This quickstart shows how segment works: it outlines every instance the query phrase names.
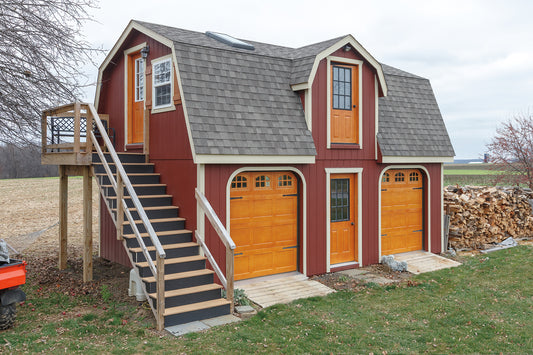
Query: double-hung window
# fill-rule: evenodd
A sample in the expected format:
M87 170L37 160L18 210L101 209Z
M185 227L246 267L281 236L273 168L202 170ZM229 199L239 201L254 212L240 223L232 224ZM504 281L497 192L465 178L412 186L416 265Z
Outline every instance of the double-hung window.
M171 74L172 63L170 58L157 61L152 62L153 68L153 95L154 109L168 107L172 105L172 72Z

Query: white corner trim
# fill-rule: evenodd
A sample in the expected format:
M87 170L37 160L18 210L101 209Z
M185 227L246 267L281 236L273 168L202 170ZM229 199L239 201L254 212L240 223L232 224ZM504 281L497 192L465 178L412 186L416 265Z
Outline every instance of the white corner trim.
M197 154L195 164L315 164L315 156L289 156L257 155L209 155Z
M358 67L358 109L358 135L357 139L360 149L363 149L363 136L362 132L363 126L363 74L363 61L335 56L329 56L326 58L327 64L327 95L326 99L327 119L327 149L331 148L331 72L331 68L332 62L343 64L353 65Z
M393 164L400 163L406 164L413 163L440 163L451 162L455 161L453 157L411 157L389 156L382 156L382 163L389 163Z
M197 200L196 209L196 229L201 236L205 239L205 214L200 206L200 204ZM205 195L205 165L199 164L197 166L197 189ZM200 248L200 253L203 257L203 248Z
M245 167L235 170L228 179L226 186L226 228L231 237L231 225L230 221L231 217L230 215L231 207L230 202L231 182L235 176L244 171L290 171L296 173L300 178L302 182L302 190L300 194L303 198L302 203L302 255L303 274L307 276L307 184L304 175L299 169L288 166L279 166L259 167Z
M177 58L174 46L171 46L172 55L175 71L174 73L176 77L178 85L178 89L180 94L181 102L184 115L187 132L193 161L194 163L198 164L195 149L193 138L188 115L186 101L183 94L183 88Z
M130 71L128 56L131 54L139 51L148 44L144 41L143 43L127 49L123 51L124 57L123 56L124 64L124 148L128 143L128 125L129 101L128 96L130 88L128 85L129 69ZM146 99L146 60L143 60L144 66L144 72L145 94ZM143 114L145 108L146 100L143 100Z
M326 176L326 250L326 272L331 272L331 261L330 257L331 247L331 210L330 212L331 204L330 198L331 176L333 174L357 174L357 192L358 190L357 201L358 210L357 217L357 232L358 254L358 258L357 263L362 264L362 186L362 176L363 168L325 168Z
M444 188L443 167L444 163L440 163L440 184L441 182L440 189L441 211L440 221L441 225L440 227L441 235L441 252L446 252L447 250L447 245L445 245L445 241L444 220Z
M304 99L305 101L305 105L304 114L309 131L312 132L312 90L310 87L309 89L305 91Z
M374 75L375 97L375 105L374 103L375 109L375 137L374 135L375 141L375 159L377 162L378 158L378 142L379 122L379 107L378 109L379 101L379 96L378 83L376 75Z
M427 185L424 191L427 197L427 201L426 212L427 224L425 224L424 227L427 225L427 245L428 251L431 251L431 177L428 171L424 166L418 165L391 165L384 168L379 175L378 186L378 248L379 262L381 262L382 255L381 230L381 188L383 175L387 170L394 169L392 170L401 169L418 169L423 170L427 178Z

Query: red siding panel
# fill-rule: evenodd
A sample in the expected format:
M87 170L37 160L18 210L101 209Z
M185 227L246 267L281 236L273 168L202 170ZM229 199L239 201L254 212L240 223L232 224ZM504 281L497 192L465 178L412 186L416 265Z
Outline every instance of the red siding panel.
M105 259L113 261L131 268L131 264L124 247L122 241L117 240L116 235L116 229L114 223L102 197L100 197L100 209L101 213L100 230L100 256Z

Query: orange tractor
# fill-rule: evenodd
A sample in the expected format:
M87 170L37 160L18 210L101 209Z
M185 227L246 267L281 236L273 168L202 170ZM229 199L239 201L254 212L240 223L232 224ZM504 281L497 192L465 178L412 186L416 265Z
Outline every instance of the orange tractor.
M12 259L6 258L0 258L0 330L8 329L12 326L16 317L16 304L25 301L27 295L18 286L25 284L26 278L26 262L20 260Z

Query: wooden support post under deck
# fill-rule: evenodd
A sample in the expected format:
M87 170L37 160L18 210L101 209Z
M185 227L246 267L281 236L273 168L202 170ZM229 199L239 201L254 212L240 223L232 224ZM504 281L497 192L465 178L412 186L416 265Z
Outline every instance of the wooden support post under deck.
M67 226L68 220L68 176L66 170L66 166L60 164L59 169L60 180L59 199L59 244L59 259L58 266L60 270L66 269L67 265L67 234L68 230Z
M83 262L83 282L93 281L93 272L92 251L93 247L92 238L92 182L91 169L90 165L83 168L83 221L84 239Z

